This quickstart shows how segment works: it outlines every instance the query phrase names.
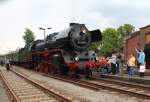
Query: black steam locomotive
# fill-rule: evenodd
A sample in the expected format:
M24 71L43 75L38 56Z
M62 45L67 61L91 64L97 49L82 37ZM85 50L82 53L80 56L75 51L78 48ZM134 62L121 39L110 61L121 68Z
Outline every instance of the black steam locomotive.
M24 59L26 59L23 63L27 65L28 65L29 68L33 68L38 71L46 73L57 73L71 75L71 76L78 73L81 74L89 72L94 66L96 62L94 62L96 56L94 52L88 50L89 45L94 42L100 41L103 39L102 38L100 30L89 31L84 24L72 23L70 23L70 26L62 31L53 33L48 35L45 40L37 40L31 43L31 45L25 49L29 49L24 53ZM20 63L21 63L19 60L17 61ZM19 54L18 54L18 55L22 56ZM86 71L84 70L85 68L86 70Z

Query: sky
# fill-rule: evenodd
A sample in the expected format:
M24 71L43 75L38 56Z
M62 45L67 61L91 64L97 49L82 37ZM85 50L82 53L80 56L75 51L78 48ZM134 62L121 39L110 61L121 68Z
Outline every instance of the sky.
M57 32L63 29L68 27L70 22L74 22L81 23L85 24L89 30L99 29L103 31L104 29L108 27L112 27L116 28L123 24L127 23L131 24L135 26L137 30L140 28L150 24L150 0L0 0L0 54L10 52L8 51L13 51L24 46L24 41L22 37L24 35L25 29L26 28L27 28L31 29L36 37L36 39L42 39L44 38L42 30L39 30L39 27L47 28L50 27L53 29L46 30L46 35L47 35L53 32Z

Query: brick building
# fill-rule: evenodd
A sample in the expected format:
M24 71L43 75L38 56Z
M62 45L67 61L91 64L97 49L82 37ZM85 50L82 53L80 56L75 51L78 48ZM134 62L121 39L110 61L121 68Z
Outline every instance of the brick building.
M137 53L135 51L135 47L138 48L143 48L144 49L146 45L149 45L150 47L150 25L140 28L140 30L135 32L128 37L126 41L125 45L123 49L123 52L125 56L125 60L127 60L128 56L132 53L134 53L136 56L137 58ZM146 53L146 57L149 56L150 50ZM147 66L148 64L147 68L150 68L150 65L148 61ZM150 61L150 58L148 58L149 59Z

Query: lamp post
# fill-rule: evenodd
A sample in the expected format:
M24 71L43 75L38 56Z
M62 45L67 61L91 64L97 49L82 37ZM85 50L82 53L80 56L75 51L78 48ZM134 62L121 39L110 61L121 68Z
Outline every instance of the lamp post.
M39 27L39 29L44 31L44 41L46 41L46 37L45 36L46 28ZM47 29L51 29L51 27L48 27Z

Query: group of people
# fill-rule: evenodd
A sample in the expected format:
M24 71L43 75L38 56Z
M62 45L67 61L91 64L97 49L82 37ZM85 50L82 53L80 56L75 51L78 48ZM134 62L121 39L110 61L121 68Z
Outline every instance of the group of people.
M127 71L129 76L133 76L134 74L134 70L136 67L136 60L137 62L137 68L139 69L139 73L140 77L144 77L144 72L146 71L145 64L145 52L144 54L143 49L138 50L138 49L135 48L136 53L137 52L138 56L137 60L135 56L133 55L135 54L131 54L128 59L127 64Z
M110 56L112 57L107 57L106 59L102 59L101 62L105 61L105 65L104 62L102 67L101 65L100 72L103 74L113 74L114 75L119 74L120 70L120 65L122 65L122 56L119 52L119 54L114 53Z
M146 71L145 64L145 54L143 50L144 49L139 49L139 51L136 47L135 50L138 56L137 55L137 59L134 54L135 53L130 54L130 56L128 57L126 65L127 65L127 72L128 76L132 76L135 74L135 70L137 72L136 70L138 70L139 74L140 77L144 77L144 72ZM105 74L120 75L124 73L123 68L125 66L123 66L125 63L123 54L119 53L112 53L111 57L106 58L107 62L107 65L109 64L110 66L103 66L100 68L100 72L103 74Z

